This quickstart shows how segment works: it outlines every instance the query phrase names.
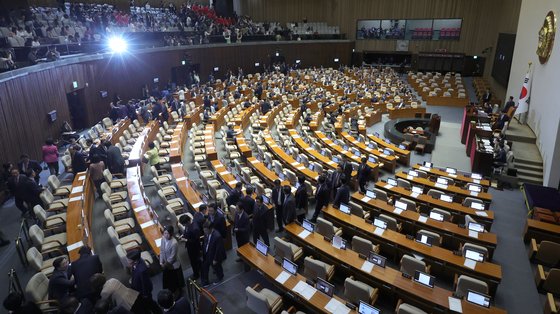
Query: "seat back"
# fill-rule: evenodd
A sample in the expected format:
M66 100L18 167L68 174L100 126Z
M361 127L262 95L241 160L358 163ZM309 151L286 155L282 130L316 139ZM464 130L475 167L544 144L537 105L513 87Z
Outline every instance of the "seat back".
M411 185L409 181L399 178L397 178L397 186L402 187L409 190L411 189Z
M105 217L109 225L114 226L114 220L115 222L114 216L111 211L110 209L105 209L104 214Z
M430 237L433 239L432 245L437 246L441 246L441 242L442 240L440 235L439 234L426 230L422 229L417 232L417 233L423 235Z
M121 244L117 244L115 247L116 252L119 259L124 269L126 270L129 268L129 264L126 251L122 246Z
M470 243L464 243L462 249L462 253L464 257L465 253L465 252L467 249L483 253L485 260L488 256L488 252L487 248L477 245Z
M105 194L110 197L112 193L112 191L107 182L102 182L100 186L104 196Z
M410 199L404 198L401 197L399 200L407 205L407 207L406 209L410 211L416 211L416 203Z
M318 277L327 280L328 275L328 271L329 265L319 260L314 259L308 256L309 257L305 257L304 262L304 276L310 279L314 279Z
M274 237L275 249L275 256L276 256L282 259L282 258L286 258L290 260L291 261L293 261L293 253L289 243L285 241L278 237Z
M40 194L40 198L44 204L49 205L54 201L54 197L51 192L48 189L44 189Z
M113 178L111 172L107 169L106 168L103 172L104 179L109 183L112 182Z
M26 299L32 302L37 303L46 300L48 296L48 290L49 280L45 274L41 272L38 272L30 278L25 288L25 295Z
M41 205L35 205L33 208L33 210L35 214L43 224L44 224L47 219L47 215L46 212Z
M475 198L470 197L466 197L463 202L462 201L463 206L467 207L471 207L472 203L477 203L483 205L485 204L480 200Z
M551 266L557 265L560 260L560 244L554 242L543 240L539 245L539 247L535 257L538 261Z
M560 269L556 268L552 268L549 272L547 277L545 281L542 286L544 290L551 293L555 295L559 295L560 293Z
M401 303L398 307L396 311L396 314L426 314L428 313L416 307L406 303Z
M40 272L41 268L43 264L43 258L40 252L35 247L30 247L27 251L26 253L26 257L29 264L31 265L34 270Z
M384 214L380 214L378 218L386 222L387 224L387 229L395 231L397 231L398 224L396 219L390 216L388 216Z
M345 299L354 304L358 304L361 300L369 304L371 302L374 292L374 288L360 281L355 280L350 277L345 279L344 286L344 295Z
M330 222L320 217L317 219L316 230L317 232L322 235L328 238L332 238L335 234L335 230L333 224Z
M374 246L371 241L368 240L358 236L354 236L353 235L351 244L352 246L352 250L367 257L371 251L374 251Z
M400 264L400 271L404 273L411 275L409 276L414 276L416 270L417 271L426 272L426 263L409 255L405 254L401 259Z
M388 197L386 192L377 188L373 188L374 193L375 191L376 199L387 202L388 201Z
M488 294L488 284L483 281L464 275L460 275L457 280L457 285L455 290L455 294L460 297L466 297L468 293L468 290L472 290L476 292L484 294Z
M50 175L47 180L48 185L53 191L60 187L60 182L57 177L58 176L52 175Z
M365 212L362 207L362 206L354 202L350 201L349 204L351 214L363 218L365 217Z
M40 249L44 241L44 233L43 231L38 225L34 224L29 229L29 235L31 239L34 246Z
M115 230L112 226L108 226L110 227L107 227L107 232L114 246L121 244L119 240L119 238Z
M262 294L256 291L251 287L247 286L245 290L246 290L247 302L247 307L256 313L271 313L271 308L268 302L266 297Z
M427 196L428 195L435 199L440 199L441 197L444 193L438 190L432 189L431 189L427 192Z

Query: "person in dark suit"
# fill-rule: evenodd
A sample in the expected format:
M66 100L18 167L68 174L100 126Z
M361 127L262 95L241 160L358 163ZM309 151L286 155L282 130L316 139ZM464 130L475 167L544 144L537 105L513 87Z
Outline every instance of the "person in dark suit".
M342 166L338 164L336 171L332 173L329 179L328 186L330 187L331 193L331 197L335 198L334 197L336 194L337 189L339 188L341 184L341 180L340 180L343 175Z
M90 147L88 159L91 161L95 155L99 156L100 159L106 164L107 159L107 155L103 145L102 145L100 140L96 139L93 143L94 144Z
M62 256L55 259L53 263L54 270L49 280L48 288L49 300L56 300L60 301L65 297L69 295L70 291L74 286L74 280L69 278L68 273L68 268L69 262L67 256Z
M301 176L298 179L298 183L299 185L296 191L295 196L295 204L297 220L301 223L305 217L307 212L308 206L308 200L307 189L305 183L305 177Z
M222 263L226 258L223 238L218 231L214 229L213 225L209 220L204 223L203 229L205 236L203 246L203 257L201 279L202 286L207 286L209 283L209 270L211 266L217 274L217 282L222 280L224 276L222 265Z
M185 242L185 247L187 250L193 273L192 279L197 280L200 275L201 261L200 256L201 246L200 242L201 232L198 224L192 222L193 219L191 214L187 212L187 214L180 216L179 221L183 226L184 230L182 235L178 241Z
M131 271L131 285L130 287L140 293L140 295L146 299L151 299L152 295L153 285L151 281L148 268L144 261L141 257L140 250L136 250L128 251L127 257Z
M162 289L158 294L157 299L159 306L163 309L164 313L169 314L191 314L191 307L189 301L186 297L182 297L175 301L173 295L171 291L166 289Z
M250 216L253 215L254 205L255 207L255 200L251 197L254 192L254 188L250 186L246 186L246 195L242 197L239 201L243 210Z
M226 199L226 202L228 206L234 205L237 204L242 196L243 196L242 187L243 186L242 182L237 182L234 189L231 192Z
M490 101L492 97L492 92L491 94L490 89L487 89L482 99L484 103L486 103L490 102Z
M283 232L283 204L285 196L281 185L281 181L277 178L274 182L274 186L272 190L271 200L274 205L276 217L276 220L278 228L276 232Z
M20 157L20 161L18 164L18 169L21 174L27 174L29 170L33 170L36 174L35 180L38 185L39 181L39 174L41 173L42 169L39 162L35 160L31 160L27 154L22 154Z
M14 292L9 293L3 301L3 305L5 309L9 311L9 313L16 314L41 314L43 313L35 303L28 301L24 303L24 299L22 294L16 291L12 291Z
M505 123L510 121L510 118L505 113L501 113L499 117L495 123L493 127L493 129L497 129L502 130L505 124Z
M311 221L316 222L320 214L323 207L328 206L330 199L331 192L326 181L326 175L321 175L318 179L318 185L316 189L315 200L316 200L315 209Z
M291 223L296 220L296 207L295 198L292 196L291 191L291 187L289 186L283 186L283 191L285 196L283 204L283 221L284 225L287 225Z
M269 110L270 112L271 107L270 103L266 100L261 103L261 111L263 115L267 113Z
M361 192L364 193L366 192L366 186L370 178L371 174L371 169L372 168L367 165L367 156L366 158L365 156L361 158L361 163L358 168L358 179L359 187Z
M236 210L234 218L233 228L233 232L235 236L238 249L244 245L249 242L250 235L251 229L251 223L249 217L242 207L242 203L240 201L236 206ZM236 261L241 262L241 258L237 258Z
M267 229L267 214L268 210L267 206L263 203L263 199L262 195L258 195L255 200L255 207L253 213L253 218L252 222L253 226L253 242L256 243L258 238L261 237L266 245L269 245L269 239Z
M93 313L93 305L91 301L87 299L83 299L79 300L73 296L68 296L61 301L59 307L59 314L88 314Z
M514 97L512 96L510 96L509 99L508 103L507 101L502 111L502 113L507 113L511 107L515 107Z
M88 167L87 164L86 160L86 156L83 151L81 146L77 144L72 146L71 145L70 151L71 161L72 171L75 175L80 172L86 171Z
M208 220L214 225L214 229L218 231L223 239L225 239L227 235L226 225L226 221L224 216L222 212L218 210L217 209L216 205L214 203L210 203L207 207L208 207Z
M125 174L125 161L119 148L112 145L110 141L105 141L104 145L105 145L107 157L107 162L106 166L112 174L118 173Z
M103 268L98 255L92 255L91 250L87 245L80 247L79 251L80 257L72 263L69 272L74 278L76 286L76 290L75 294L78 299L89 298L92 303L95 301L93 297L93 290L91 289L90 280L95 273L103 273Z
M23 186L25 182L28 178L23 175L21 175L18 169L12 168L10 171L10 176L8 179L7 184L8 188L14 197L15 199L15 204L18 209L22 212L22 216L26 214L28 210L24 203L24 199L25 195Z
M342 157L342 161L341 165L343 174L345 175L348 180L351 178L352 173L353 169L352 165L345 154Z
M333 207L338 208L340 208L339 207L341 203L346 204L348 204L350 199L350 189L348 185L348 179L343 175L340 180L342 184L337 190L334 201L333 202Z
M25 202L30 210L30 215L34 216L32 209L37 205L44 205L40 198L40 193L44 190L36 181L37 175L33 169L28 169L28 172L26 173L27 177L24 178L20 185L22 190L22 197Z
M197 213L196 211L193 217L193 223L197 225L199 230L202 230L204 222L206 221L208 213L207 206L207 204L201 204L199 207Z

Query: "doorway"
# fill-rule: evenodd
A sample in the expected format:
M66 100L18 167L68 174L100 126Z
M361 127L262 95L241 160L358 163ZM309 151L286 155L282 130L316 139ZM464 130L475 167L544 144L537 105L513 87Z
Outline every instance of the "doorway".
M70 122L74 130L79 130L87 128L87 112L85 98L85 93L83 88L71 92L67 94L67 101L70 114L71 121Z

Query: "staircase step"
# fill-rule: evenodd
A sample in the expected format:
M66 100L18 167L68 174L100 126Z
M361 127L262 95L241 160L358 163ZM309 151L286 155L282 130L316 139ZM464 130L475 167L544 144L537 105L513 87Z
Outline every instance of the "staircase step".
M529 176L539 178L543 178L543 172L541 171L533 171L525 169L517 169L517 173L525 176Z
M532 183L533 184L542 185L543 181L542 178L537 178L530 176L521 175L517 174L519 175L517 176L520 182Z
M530 159L524 159L520 157L515 157L515 163L518 164L538 165L542 166L542 161L538 160ZM515 150L514 153L515 155Z
M530 164L520 163L516 161L517 162L514 162L516 170L517 169L524 169L532 171L541 172L543 172L543 167L541 163L540 165Z
M508 134L506 130L506 140L516 142L520 142L534 144L536 143L536 138L534 137L521 136L519 135Z

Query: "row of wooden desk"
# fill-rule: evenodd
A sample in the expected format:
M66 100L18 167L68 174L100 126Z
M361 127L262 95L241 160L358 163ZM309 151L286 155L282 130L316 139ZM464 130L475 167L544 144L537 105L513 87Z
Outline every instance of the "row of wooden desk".
M93 210L93 204L96 196L94 187L88 171L76 173L73 180L71 191L68 197L68 205L66 211L67 250L69 254L69 258L71 262L79 259L79 250L82 246L87 245L94 250L93 242L93 238L91 230L91 217Z
M464 184L468 184L470 183L477 184L483 187L484 191L487 191L490 186L490 181L487 179L475 179L470 176L463 174L459 173L455 174L451 174L442 169L437 168L433 167L428 167L417 164L413 166L414 169L421 170L426 172L430 175L442 177L447 177Z
M397 156L399 156L398 162L408 166L410 165L410 156L411 152L410 150L402 149L396 145L389 143L382 139L374 135L370 134L368 134L368 136L369 140L374 142L380 147L384 148L388 148L394 151Z
M379 151L379 150L368 147L365 143L359 142L352 136L346 132L341 132L340 135L345 142L352 146L356 148L364 154L373 155L383 163L383 168L391 172L394 172L396 168L396 164L397 160L396 156L391 155L387 155Z
M403 118L413 118L418 114L424 115L426 112L426 107L416 107L418 108L410 107L406 107L404 108L393 108L387 109L387 110L389 114L389 119L394 120L394 119Z

